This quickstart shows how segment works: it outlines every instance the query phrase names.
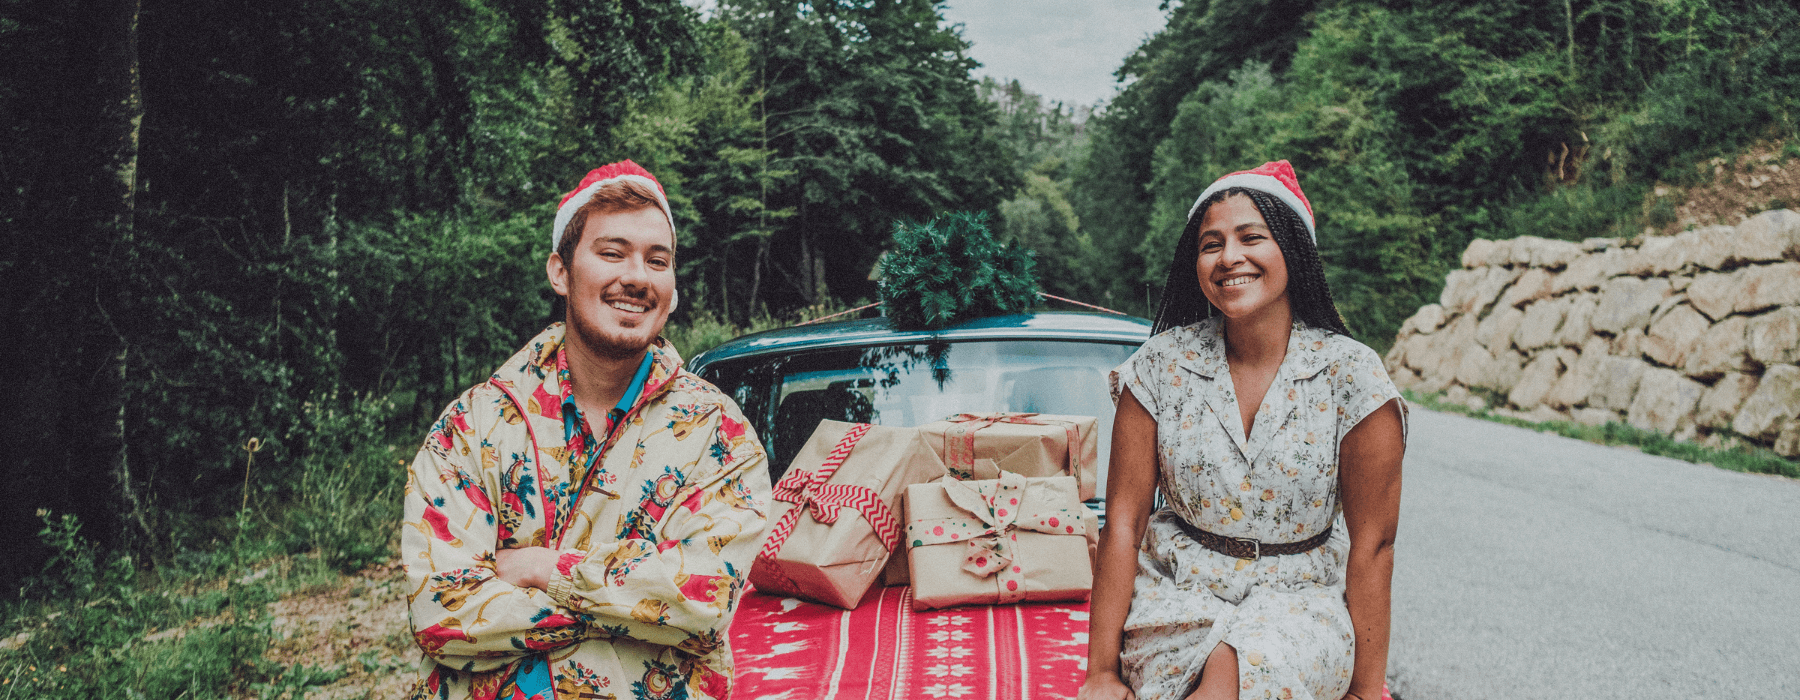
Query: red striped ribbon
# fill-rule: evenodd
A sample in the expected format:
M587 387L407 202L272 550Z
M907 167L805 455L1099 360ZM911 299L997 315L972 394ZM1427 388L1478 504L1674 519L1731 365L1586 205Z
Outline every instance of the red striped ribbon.
M1068 452L1067 473L1079 479L1081 470L1079 433L1075 422L1041 418L1039 413L995 413L977 414L965 413L947 417L945 421L962 424L945 431L945 460L952 473L962 480L974 479L973 468L975 457L975 433L982 429L998 423L1005 423L1047 426L1061 424L1065 429ZM963 437L958 442L955 437Z
M827 524L837 523L842 510L848 508L859 512L870 524L889 552L898 548L900 525L879 493L865 486L826 483L848 457L857 443L871 428L871 424L856 424L840 440L816 472L791 468L773 488L774 499L795 504L774 525L758 557L759 561L772 565L770 571L779 572L779 565L775 564L776 556L791 534L802 512L810 513L816 521Z

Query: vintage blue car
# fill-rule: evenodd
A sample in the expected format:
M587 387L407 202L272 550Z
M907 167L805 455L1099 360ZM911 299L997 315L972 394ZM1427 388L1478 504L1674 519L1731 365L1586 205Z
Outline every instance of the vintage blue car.
M798 326L741 337L692 358L689 368L735 398L753 424L771 455L771 478L778 480L821 419L913 427L957 413L1003 411L1096 416L1099 424L1098 496L1103 500L1113 413L1106 376L1149 338L1151 323L1137 317L1085 312L1039 312L977 319L936 331L898 331L882 318ZM1103 513L1102 502L1089 503Z

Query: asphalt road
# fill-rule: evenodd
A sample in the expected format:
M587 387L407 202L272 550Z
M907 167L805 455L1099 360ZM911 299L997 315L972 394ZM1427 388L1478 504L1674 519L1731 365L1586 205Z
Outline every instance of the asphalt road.
M1715 697L1800 698L1800 480L1738 473L1454 415L1412 411L1394 581L1390 679L1399 700L1671 698Z

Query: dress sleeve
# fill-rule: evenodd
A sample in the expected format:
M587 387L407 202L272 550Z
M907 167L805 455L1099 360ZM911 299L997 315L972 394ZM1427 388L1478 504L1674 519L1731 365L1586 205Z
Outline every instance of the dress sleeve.
M1344 359L1337 361L1332 370L1332 382L1334 398L1338 408L1337 437L1340 442L1345 435L1365 418L1390 401L1398 399L1402 421L1403 441L1407 431L1408 407L1399 390L1389 377L1381 360L1374 350L1360 343L1350 341L1351 350Z
M735 410L718 410L686 440L675 443L666 459L674 491L671 497L654 496L639 507L641 514L653 521L633 536L597 545L589 550L563 550L549 588L555 601L590 619L596 635L629 638L676 648L697 656L720 648L764 529L771 491L765 454L748 425Z
M498 532L491 495L498 486L484 482L487 475L480 467L479 440L471 429L465 407L474 401L468 393L445 411L410 467L404 499L401 552L412 593L408 601L417 646L439 664L467 671L490 671L527 654L564 647L582 641L588 630L581 620L537 588L518 588L496 577L494 553Z
M1109 373L1109 386L1112 399L1115 405L1119 402L1125 389L1129 388L1133 396L1154 416L1159 416L1160 390L1164 383L1159 381L1159 367L1168 363L1161 349L1164 345L1158 338L1152 338L1131 355L1125 362Z

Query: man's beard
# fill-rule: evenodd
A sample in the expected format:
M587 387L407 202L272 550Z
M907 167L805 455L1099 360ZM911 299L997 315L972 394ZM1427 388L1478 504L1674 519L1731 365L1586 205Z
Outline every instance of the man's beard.
M576 291L572 286L566 305L566 323L574 332L578 341L595 356L606 359L626 361L639 358L654 341L657 333L651 333L641 339L609 332L578 313L573 300L576 296ZM627 330L627 332L640 331L641 327ZM601 305L605 305L605 300L598 300Z

